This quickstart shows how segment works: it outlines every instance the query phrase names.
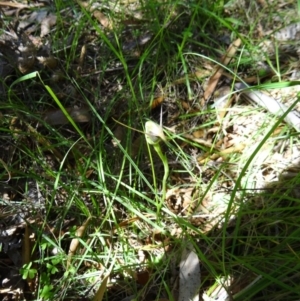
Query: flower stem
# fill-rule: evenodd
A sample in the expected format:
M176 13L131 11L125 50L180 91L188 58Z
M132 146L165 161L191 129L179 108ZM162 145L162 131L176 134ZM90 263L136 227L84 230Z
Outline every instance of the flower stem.
M166 194L167 186L166 188L167 179L169 175L169 168L168 161L166 157L163 153L161 149L159 144L154 145L154 147L155 150L159 156L163 163L164 169L164 175L162 183L162 197L158 210L159 212L162 206L162 205L166 198Z

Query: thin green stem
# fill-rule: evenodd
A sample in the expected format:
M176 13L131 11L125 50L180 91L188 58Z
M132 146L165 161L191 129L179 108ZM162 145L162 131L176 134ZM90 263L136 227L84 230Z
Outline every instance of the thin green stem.
M169 168L168 161L166 157L163 153L159 144L154 145L154 147L155 150L159 156L163 163L164 169L164 175L162 183L162 197L161 202L159 206L158 211L160 211L162 204L166 198L166 192L167 186L166 188L167 179L169 175Z

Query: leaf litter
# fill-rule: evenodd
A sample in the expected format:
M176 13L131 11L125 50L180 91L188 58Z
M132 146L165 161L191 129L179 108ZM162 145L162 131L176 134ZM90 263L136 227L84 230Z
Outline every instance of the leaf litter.
M232 235L240 200L245 196L244 190L256 192L262 189L283 191L282 182L296 178L299 171L299 145L296 134L292 141L287 134L291 129L283 122L273 127L279 116L268 114L251 95L261 93L246 90L239 94L240 87L237 82L248 77L253 70L234 71L233 81L220 64L214 74L215 63L193 55L185 57L190 66L186 75L182 69L170 80L164 81L165 72L160 74L163 90L145 89L144 101L139 110L155 119L157 115L152 100L168 114L163 115L163 123L169 134L173 135L169 145L180 150L175 157L170 150L168 155L172 170L169 180L165 203L170 217L180 218L191 225L184 232L182 225L167 220L164 225L171 234L171 240L162 229L156 231L150 221L157 217L143 213L143 218L129 215L121 203L115 206L114 236L109 231L103 230L109 236L101 244L80 246L78 238L73 240L78 253L98 247L119 254L122 248L115 236L128 236L128 245L133 249L131 260L139 255L133 267L126 267L126 260L118 258L120 272L111 271L103 278L99 277L89 289L90 299L101 300L105 292L114 300L124 299L137 290L140 297L146 300L171 299L167 291L161 290L161 284L165 281L154 268L147 265L146 257L167 258L176 247L181 236L186 236L195 241L201 251L207 250L207 245L199 239L199 235L220 235L226 226L229 243ZM36 81L30 88L30 93L38 96L30 101L22 96L29 90L22 84L15 91L16 99L22 99L35 117L31 119L3 105L1 126L12 131L15 137L8 137L7 131L1 132L1 157L4 173L3 180L12 179L2 186L1 216L3 220L1 235L2 253L10 269L1 268L1 273L6 274L0 294L4 296L14 295L24 299L28 281L14 281L10 272L28 263L28 249L24 252L26 259L21 259L21 242L29 244L27 230L23 222L28 220L34 209L37 215L31 225L42 225L46 209L45 198L51 199L59 209L68 199L68 189L62 184L53 187L47 180L58 181L51 173L63 170L70 176L79 171L90 149L83 144L61 148L55 145L55 140L44 131L47 126L62 126L57 131L72 142L79 138L68 125L68 117L48 98L35 107L34 103L45 92ZM111 71L99 70L99 62L107 50L94 32L79 38L77 53L79 58L70 63L73 68L60 67L67 63L64 56L65 45L60 49L51 44L51 35L57 25L56 16L44 2L40 4L43 8L32 12L27 5L10 2L0 2L4 15L17 17L16 26L7 25L1 36L0 46L1 58L2 95L8 95L8 88L13 82L13 78L38 70L45 74L45 80L63 101L68 113L77 124L86 125L85 134L90 139L89 129L95 113L106 116L106 107L111 107L106 123L113 128L110 116L126 125L129 113L126 102L120 99L114 106L109 105L116 94L124 91L123 100L130 96L124 83L123 66L117 63L105 66ZM137 58L142 58L143 49L150 49L156 36L151 34L145 39L142 32L141 20L147 20L146 14L136 1L121 2L112 7L108 4L89 9L88 2L77 2L93 15L113 46L123 44L122 49L128 51L128 68L134 70ZM250 273L248 282L237 276L242 269L229 276L218 273L221 285L212 285L213 277L203 281L206 270L204 262L199 262L198 253L193 250L188 253L189 260L177 260L174 264L180 267L179 276L179 300L189 298L208 300L232 297L228 293L233 294L248 288L259 276ZM28 150L35 145L42 155L38 162L20 162L19 170L26 174L33 164L35 173L42 173L46 183L44 188L34 181L28 188L29 198L25 194L28 179L22 182L17 180L16 170L9 168L17 159L25 145ZM268 104L273 99L285 113L295 99L298 86L294 90L290 87L278 90L266 99ZM278 31L267 23L262 25L266 30L264 37L275 30L274 38L280 42L294 40L298 32L297 22ZM82 187L79 203L87 210L91 210L93 198L100 202L101 210L106 211L105 197L101 198ZM186 21L187 16L175 10L171 14L175 19L160 25L170 35ZM231 65L220 57L214 59L230 69L243 53L240 47L229 47L228 52L217 49L225 57L230 54ZM64 241L63 236L71 230L71 226L67 224L54 225L59 222L56 212L51 212L52 217L45 222L61 228L52 232L56 239ZM105 145L107 152L116 152L115 158L119 157L118 148L126 146L126 141L121 141L127 132L119 129L120 143ZM127 24L133 25L128 29L130 38L121 33L116 42L110 33ZM264 197L251 198L251 194L247 197L257 211L266 205ZM287 123L299 131L299 108L295 106L294 110L288 113L293 115L293 121ZM189 161L184 172L178 159L179 153L188 155ZM282 74L283 79L296 79L298 64L294 64L292 72ZM80 91L74 83L73 78L81 85L81 74L86 74L88 78ZM72 203L66 218L81 215ZM190 260L196 274L185 271L183 263ZM97 236L97 230L89 224L84 229L91 236ZM63 154L72 149L72 156L65 165L60 163L67 159ZM85 270L91 274L97 262L88 265L86 261ZM287 50L294 55L288 58L292 62L297 52L294 45ZM240 182L241 189L235 190L240 173L247 175ZM103 11L118 15L118 22L114 22ZM141 145L146 142L137 134L132 137ZM117 159L111 173L119 172L120 166ZM287 194L298 195L297 183ZM150 170L146 163L139 168L148 175ZM65 48L71 48L74 35L69 31L69 45ZM20 199L29 206L26 213L19 203ZM139 275L147 273L147 282L139 281ZM222 99L216 99L225 86L227 91ZM95 111L87 107L86 98L94 104ZM213 261L214 253L209 250L204 254ZM202 52L215 57L215 53L209 48ZM84 44L88 46L84 55L78 55ZM152 193L146 186L141 188L148 196ZM259 152L249 162L249 155L254 154L259 146ZM179 272L175 269L169 279L177 277ZM227 11L235 15L235 8L228 6ZM86 178L93 179L95 174L92 170ZM130 153L135 159L139 152L135 150ZM189 283L196 283L192 289L186 288ZM260 146L267 134L270 139ZM136 288L123 288L129 283ZM264 60L261 65L269 73ZM7 256L14 249L15 257ZM75 295L74 287L67 292ZM109 230L109 222L102 227ZM36 289L31 289L31 295L36 294ZM129 126L141 128L138 123ZM53 59L55 64L44 63ZM121 15L127 7L126 16ZM231 199L234 190L236 199ZM22 10L10 11L14 7ZM243 225L247 229L247 218ZM227 98L227 93L235 96ZM23 283L19 287L14 282ZM186 298L185 293L193 294ZM265 96L259 94L260 100ZM151 102L153 107L149 112Z

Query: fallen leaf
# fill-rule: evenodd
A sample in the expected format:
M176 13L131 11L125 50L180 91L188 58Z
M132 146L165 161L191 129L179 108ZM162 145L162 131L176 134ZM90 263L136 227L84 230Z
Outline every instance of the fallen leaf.
M4 6L13 7L21 9L28 8L44 6L46 4L42 3L39 3L27 5L25 4L15 3L11 1L0 1L0 6Z
M65 115L61 110L56 110L45 113L44 117L44 121L48 123L50 125L64 125L69 123L69 121ZM74 122L89 122L90 120L90 112L89 108L85 107L78 108L74 107L76 108L66 108L66 110Z
M228 86L224 86L214 92L214 100L216 112L217 114L218 122L220 125L227 112L230 105L231 105L233 98L231 92L231 88Z
M109 275L110 274L106 275L103 279L99 288L93 299L93 301L102 301L103 299L103 297L107 287L108 277L109 279Z
M89 222L91 218L90 216L83 224L83 225L78 228L75 233L75 237L77 238L73 238L70 244L68 255L67 264L67 270L71 263L71 260L77 249L79 245L79 239L77 239L82 237Z
M41 24L41 31L40 36L43 37L47 35L50 31L52 25L53 27L56 23L57 18L55 14L50 13L47 17L42 19Z
M164 101L165 97L164 96L160 96L156 98L152 101L151 105L151 109L155 109L157 107Z
M30 236L31 234L31 232L27 224L25 226L25 233L23 238L22 249L22 259L23 265L26 264L28 264L31 260L32 249Z
M216 69L214 73L210 78L208 83L207 88L204 94L204 99L207 100L213 93L223 73L223 68L220 64ZM221 64L225 66L228 65L228 64L241 44L241 39L238 39L232 43L229 47L226 53L223 57L221 61Z
M109 29L113 29L113 24L111 20L107 17L100 11L99 10L95 10L93 13L93 16L100 22L102 26Z

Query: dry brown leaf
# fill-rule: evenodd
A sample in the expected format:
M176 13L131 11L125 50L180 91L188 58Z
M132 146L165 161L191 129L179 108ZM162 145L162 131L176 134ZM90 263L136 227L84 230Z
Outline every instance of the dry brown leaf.
M31 33L35 32L38 28L40 26L41 26L41 30L40 37L44 37L46 35L50 32L50 27L56 24L56 16L54 13L50 12L49 13L49 9L41 9L39 10L34 10L30 15L30 17L22 22L23 23L22 27L25 28L29 26L30 24L30 28L27 28L26 31L27 33Z
M221 77L223 72L223 68L219 66L216 70L214 74L211 76L207 85L207 87L204 94L204 99L207 100L210 98L213 93L219 81L220 77Z
M160 96L154 99L151 104L151 109L155 109L157 107L164 101L165 97L166 96L161 95L163 96Z
M79 239L77 239L82 237L91 218L90 216L83 224L83 225L78 228L75 233L76 234L74 235L79 238L74 238L73 238L70 244L68 256L67 263L67 269L68 269L71 263L71 260L77 249L79 245Z
M188 134L184 134L183 137L187 139L197 143L201 145L208 146L206 147L214 149L218 150L218 149L215 144L213 144L210 142L204 139L195 138L193 135ZM170 132L176 134L176 129L173 127L163 127L165 128Z
M81 72L83 67L87 52L87 48L86 45L83 45L81 48L80 56L79 60L79 64L77 68L77 70L80 74Z
M141 217L136 216L135 217L127 219L123 221L118 224L118 227L113 229L115 230L113 231L117 230L117 228L122 227L126 227L131 224L141 219L139 218Z
M226 149L213 154L207 153L197 158L197 162L202 165L203 164L210 160L215 160L219 158L219 157L223 157L226 159L227 156L232 153L241 152L246 146L246 144L240 143L240 144L230 147Z
M106 28L111 30L112 28L113 30L113 24L111 20L107 17L100 11L99 10L95 10L93 13L93 16L99 21L102 26Z
M183 109L188 110L192 109L191 108L188 102L187 102L183 100L180 101L180 102Z
M204 99L207 100L213 93L223 73L223 67L219 65L216 69L216 70L209 80L206 91L205 91L204 95ZM233 57L238 48L241 44L241 39L238 39L232 43L229 47L226 54L223 57L221 61L222 65L227 66L230 61Z
M96 9L89 3L90 2L77 0L77 2L79 5L87 10L92 13L95 18L99 21L102 26L108 29L112 29L113 28L113 24L112 21L99 10L96 7Z
M32 249L30 239L31 232L27 224L25 226L25 233L23 238L22 249L22 259L23 265L26 264L28 264L31 260Z
M43 65L43 67L51 69L51 70L56 68L58 63L57 59L55 57L51 56L46 57L44 56L37 56L36 58L39 62L39 63Z
M239 38L233 42L229 47L226 53L222 58L221 63L226 66L231 60L234 56L238 48L240 47L241 43L241 39Z
M106 275L103 279L99 288L93 299L93 301L102 301L103 299L103 297L107 287L107 283L109 278L109 274L107 275Z
M205 138L206 132L204 129L200 129L198 130L197 130L192 133L193 137L197 139L201 138Z
M47 17L42 19L41 24L41 31L40 36L43 37L47 35L50 31L52 25L53 27L56 23L57 17L52 13L50 13Z
M44 3L39 3L27 5L25 4L17 3L9 1L0 1L0 6L5 6L18 8L22 9L27 8L38 7L43 6L46 4Z
M114 232L117 231L118 228L126 227L132 224L137 221L141 220L141 218L137 216L130 218L125 220L121 222L115 227L113 229ZM148 214L144 214L145 217L150 218L154 218L155 216L156 215Z
M44 121L51 125L64 125L69 123L69 121L65 115L61 110L54 110L56 111L47 112L44 116ZM80 107L82 108L66 108L66 110L72 119L76 122L89 122L90 120L90 112L89 108L85 107Z
M231 94L231 88L228 86L224 86L217 90L214 95L214 99L215 107L219 123L220 124L225 116L228 110L227 110L231 104L233 99L232 95Z
M190 215L193 211L196 205L195 200L193 197L194 188L192 187L188 187L186 188L173 188L168 190L166 196L166 202L168 207L173 213L183 215Z
M83 1L77 0L75 1L83 8L88 10L89 12L90 10L91 4L87 1Z
M216 149L215 144L212 143L204 139L201 139L193 137L193 135L185 134L184 133L183 137L199 144L202 145L207 146L205 147Z

